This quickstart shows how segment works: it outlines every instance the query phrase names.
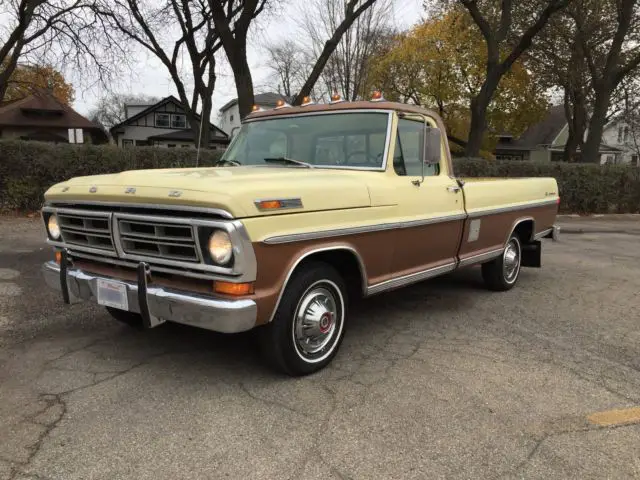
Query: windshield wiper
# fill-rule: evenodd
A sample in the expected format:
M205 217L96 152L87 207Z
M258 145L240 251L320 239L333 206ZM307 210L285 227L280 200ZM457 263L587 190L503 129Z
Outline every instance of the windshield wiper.
M314 166L306 162L301 161L282 156L281 157L265 158L263 160L268 163L270 162L275 163L286 163L303 166L307 168L315 168Z
M222 159L214 163L214 166L221 166L225 165L234 166L241 166L242 164L236 160Z

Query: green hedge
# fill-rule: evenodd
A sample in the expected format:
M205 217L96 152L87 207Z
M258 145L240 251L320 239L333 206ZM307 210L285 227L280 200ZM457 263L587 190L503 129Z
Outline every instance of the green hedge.
M513 161L488 161L481 159L454 158L454 167L457 175L463 177L555 177L558 183L561 198L560 211L564 213L640 213L640 168L626 165L607 165L603 166L591 164L548 163Z
M22 210L31 211L38 210L42 206L44 192L53 184L73 177L116 172L134 169L157 168L190 167L196 166L196 149L141 147L124 149L110 145L55 145L39 142L9 141L0 141L0 210ZM220 157L221 152L201 150L199 164L203 166L210 166Z
M195 167L196 153L194 149L171 149L150 147L123 149L113 146L94 146L52 145L38 142L0 141L0 210L22 210L33 211L39 209L43 200L43 192L54 183L77 176L116 172L133 169L154 168ZM464 177L554 177L558 180L561 198L561 211L568 213L640 213L640 168L618 165L603 166L587 164L543 163L456 158L454 162L457 175ZM219 157L221 152L201 151L200 166L211 166Z

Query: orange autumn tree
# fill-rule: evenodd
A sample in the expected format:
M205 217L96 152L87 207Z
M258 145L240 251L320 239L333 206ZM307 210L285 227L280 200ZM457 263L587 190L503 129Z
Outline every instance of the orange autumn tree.
M430 19L395 38L392 46L372 61L372 73L374 85L383 90L387 99L422 105L437 111L444 119L450 135L463 140L467 139L470 126L470 101L481 89L484 79L487 56L480 33L471 20L463 11L455 9L441 16ZM491 150L495 144L497 133L508 132L518 136L531 124L541 119L549 106L544 85L529 71L524 60L515 62L510 72L503 77L487 113L488 129L483 142L483 149Z
M23 98L37 91L51 91L56 98L63 103L70 104L74 101L74 89L65 79L61 73L51 66L47 65L19 65L10 77L7 90L2 101L7 102Z

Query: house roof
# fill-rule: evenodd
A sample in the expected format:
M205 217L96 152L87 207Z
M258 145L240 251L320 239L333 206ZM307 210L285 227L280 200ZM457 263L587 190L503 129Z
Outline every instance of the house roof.
M149 140L165 140L188 141L195 141L194 134L190 128L186 130L180 130L175 132L171 132L163 134L151 136L148 137ZM226 136L217 135L215 130L211 129L211 135L210 139L212 142L223 143L229 143L230 139Z
M178 99L171 95L154 104L150 105L145 109L111 128L110 132L114 135L115 130L139 119L161 107L169 103L173 103L178 106L182 107L182 103ZM218 132L216 136L228 138L228 135L213 123L209 122L209 126L214 132ZM196 114L196 118L200 120L200 115Z
M278 100L287 100L284 96L278 93L270 92L263 93L254 95L254 104L264 106L275 106ZM223 112L227 110L233 106L238 103L238 99L234 98L221 107L219 111Z
M89 130L102 131L101 127L78 113L69 106L59 101L49 92L41 91L24 98L4 105L0 107L0 126L27 127L79 128ZM32 113L49 113L49 115L36 115Z
M531 126L519 137L515 143L521 148L534 148L540 145L551 145L558 135L565 126L567 122L563 105L557 105L550 108L545 118L539 122Z

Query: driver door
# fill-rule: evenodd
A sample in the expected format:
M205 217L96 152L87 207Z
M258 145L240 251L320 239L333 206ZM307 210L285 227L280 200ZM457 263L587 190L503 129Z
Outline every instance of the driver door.
M465 218L463 194L456 181L448 176L448 165L445 161L445 146L443 136L439 137L440 149L439 162L435 164L424 164L426 152L432 151L425 142L427 124L422 116L403 116L398 121L393 157L394 182L397 201L398 215L401 227L396 233L396 242L393 261L393 277L415 276L426 278L454 269ZM430 127L436 128L434 121Z

